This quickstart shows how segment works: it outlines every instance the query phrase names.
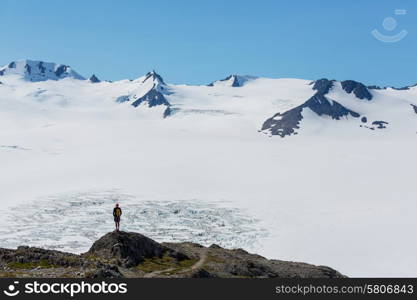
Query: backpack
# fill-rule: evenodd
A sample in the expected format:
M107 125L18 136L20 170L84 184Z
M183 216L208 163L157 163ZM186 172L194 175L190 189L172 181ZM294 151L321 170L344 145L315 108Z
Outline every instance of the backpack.
M115 211L115 213L116 217L120 217L121 215L121 209L120 208L116 208Z

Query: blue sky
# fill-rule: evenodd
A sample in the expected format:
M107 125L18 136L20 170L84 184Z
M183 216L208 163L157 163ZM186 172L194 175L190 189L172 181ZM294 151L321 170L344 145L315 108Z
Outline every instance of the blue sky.
M417 0L389 1L377 0L355 1L261 0L255 1L233 0L223 1L159 0L155 1L127 0L70 0L0 0L0 12L2 44L0 48L0 65L17 59L28 58L67 64L86 77L94 73L103 79L114 80L139 77L153 68L171 83L204 84L231 74L246 74L270 77L293 77L311 79L326 77L334 79L354 79L370 84L402 86L417 83ZM371 32L375 28L385 35L392 35L407 29L408 35L398 43L384 43L373 37ZM381 23L388 17L394 17L398 27L391 31L385 29ZM395 15L394 9L407 9L407 15Z

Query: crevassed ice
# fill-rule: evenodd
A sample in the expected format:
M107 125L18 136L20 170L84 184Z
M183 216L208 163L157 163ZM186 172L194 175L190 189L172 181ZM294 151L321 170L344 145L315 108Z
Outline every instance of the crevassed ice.
M227 248L242 248L250 250L263 237L267 236L267 231L259 226L259 221L236 208L226 208L214 203L209 203L197 200L155 201L138 199L130 195L120 193L116 191L107 191L103 192L88 192L54 195L40 199L31 203L19 206L10 210L7 219L9 225L0 229L0 247L7 248L15 248L21 245L26 245L79 253L87 251L93 242L106 233L114 229L112 210L115 202L120 202L123 210L121 230L139 232L160 242L174 242L189 241L198 243L208 246L214 243Z

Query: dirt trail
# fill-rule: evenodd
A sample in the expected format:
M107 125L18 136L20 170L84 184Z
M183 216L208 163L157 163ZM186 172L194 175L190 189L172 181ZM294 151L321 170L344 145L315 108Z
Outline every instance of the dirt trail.
M175 274L181 274L189 272L198 269L203 266L206 261L207 257L207 249L205 249L201 251L199 256L199 260L191 266L182 270ZM154 271L150 273L145 274L144 278L154 278L164 273L172 271L176 269L174 266L173 268L169 268L162 270Z

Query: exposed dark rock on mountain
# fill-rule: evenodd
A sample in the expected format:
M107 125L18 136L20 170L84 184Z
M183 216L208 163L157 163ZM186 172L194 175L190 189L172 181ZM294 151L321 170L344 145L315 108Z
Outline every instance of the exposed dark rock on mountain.
M166 118L170 116L174 113L175 113L175 110L170 107L172 106L167 106L167 107L164 112L163 117Z
M363 123L367 123L367 116L366 118L365 116L361 118L361 122Z
M63 65L61 65L56 69L55 74L59 77L63 74L68 71L69 66ZM26 65L26 67L31 67L28 65Z
M97 83L101 82L95 74L93 74L89 79L89 81L93 83Z
M414 85L399 87L395 87L391 86L387 87L382 87L374 85L366 87L369 89L382 90L388 89L386 88L391 88L395 90L408 90L413 87L416 87L417 85L417 84L414 84Z
M320 95L315 95L306 102L302 107L308 107L313 111L320 116L323 115L328 115L333 119L338 120L343 117L351 116L356 118L360 116L359 114L353 111L348 109L342 105L335 101L329 100L325 97Z
M157 83L165 85L165 83L162 77L154 71L153 71L146 73L145 79L141 82L143 83L150 79L154 81L154 83Z
M417 84L413 84L415 85L400 87L401 88L392 87L390 88L397 90L408 90L413 87L416 87L417 85Z
M142 97L135 99L131 99L133 100L132 104L135 108L144 102L147 102L148 106L152 107L160 105L170 106L170 104L166 99L162 93L157 90L154 85L154 87Z
M225 78L211 83L206 86L213 86L220 82L226 82L230 81L230 86L235 87L240 87L244 85L247 81L252 80L257 78L258 77L245 75L246 76L238 75L229 75L229 76Z
M273 135L278 135L282 137L293 134L297 134L294 129L299 129L300 122L303 118L301 112L303 111L303 107L299 106L283 113L278 113L271 118L266 120L262 126L262 130L267 130Z
M324 78L322 79L317 80L313 82L312 81L313 86L313 90L315 90L317 91L316 95L324 95L328 93L333 86L335 80L329 80Z
M342 88L348 93L352 93L353 92L357 98L370 100L372 99L372 95L369 91L366 86L361 83L351 80L341 81Z
M371 123L373 124L371 125L376 125L378 129L382 129L386 128L386 124L387 125L390 123L383 121L375 121Z
M147 73L145 77L141 83L144 83L152 79L152 87L143 95L139 97L135 94L119 96L115 101L121 103L130 101L132 106L137 107L145 103L149 107L153 107L157 106L162 105L166 106L163 116L167 117L171 115L171 110L170 108L171 104L167 100L164 95L169 95L170 93L161 76L154 71Z
M123 96L119 96L116 100L116 102L121 103L122 103L126 102L130 100L128 95L121 95Z
M231 75L219 81L227 81L231 80L232 81L231 86L234 87L240 87L239 81L238 81L236 76L235 75ZM214 86L214 83L211 83L207 86Z
M300 128L300 123L303 118L302 112L307 108L308 108L319 116L326 115L335 120L339 120L343 117L352 116L350 117L358 118L360 114L347 108L335 101L327 99L325 95L329 92L335 81L325 79L321 79L312 83L313 84L313 89L317 91L317 93L301 105L282 113L276 113L273 117L266 120L262 126L262 131L267 131L272 135L277 135L284 137L288 135L297 134L295 130Z
M417 106L412 104L410 105L412 106L415 113L417 114Z
M329 278L346 277L329 267L309 265L311 264L273 260L269 260L261 256L249 253L241 249L228 250L216 245L207 248L193 243L165 243L161 244L140 234L131 232L113 232L107 234L95 242L88 252L80 255L51 250L46 250L38 248L20 247L16 250L0 249L0 277L30 277L43 278L52 277L89 278L154 277L177 278L208 278L212 277L231 278L271 278L275 277L286 278Z
M0 69L0 76L3 76L9 74L19 75L24 79L28 81L33 81L33 82L49 80L57 80L65 78L72 78L76 79L83 80L84 78L73 70L70 66L66 65L52 63L40 61L26 60L19 61L15 61L10 63L6 66Z

